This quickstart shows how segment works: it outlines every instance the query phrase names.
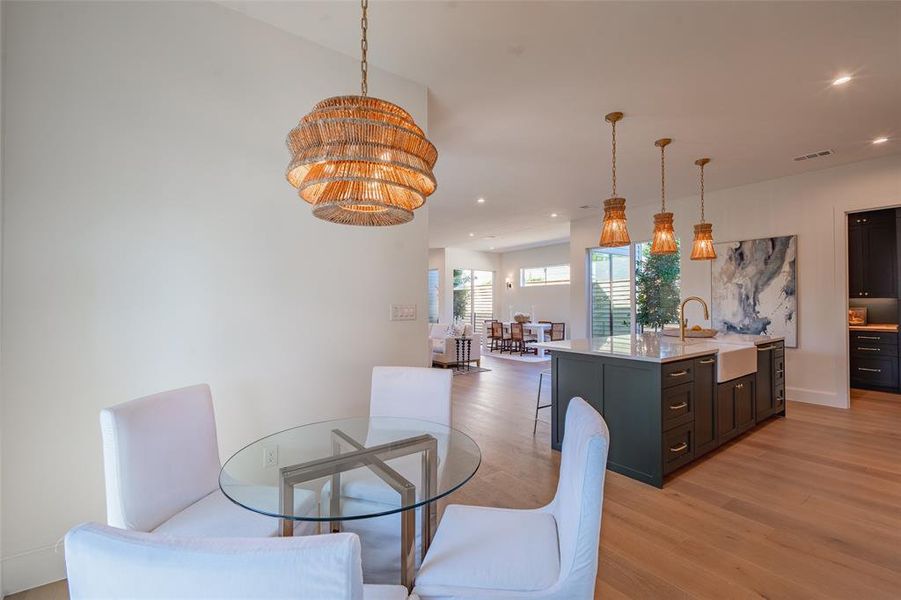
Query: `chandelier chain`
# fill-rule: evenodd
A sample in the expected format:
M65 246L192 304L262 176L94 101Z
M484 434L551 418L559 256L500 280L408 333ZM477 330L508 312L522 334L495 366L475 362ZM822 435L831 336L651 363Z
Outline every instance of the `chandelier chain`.
M367 14L368 6L368 0L361 0L361 8L362 12L361 21L361 72L361 95L366 98L368 90L367 80L368 74L368 64L367 60L368 46L367 32L368 28L368 18Z
M617 197L616 186L616 121L612 121L612 197Z
M666 212L665 205L665 144L661 144L661 197L662 203L661 208L661 212Z
M700 167L700 188L701 210L701 222L703 223L705 222L704 203L704 166L703 163Z

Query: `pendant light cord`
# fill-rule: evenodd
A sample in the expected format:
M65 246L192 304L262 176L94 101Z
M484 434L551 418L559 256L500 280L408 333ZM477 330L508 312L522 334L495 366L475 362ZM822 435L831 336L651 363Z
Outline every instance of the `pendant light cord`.
M700 167L700 187L701 209L701 223L705 223L704 202L704 167L703 163Z
M661 212L664 213L666 212L665 205L665 144L661 144L661 202L662 200L661 208Z
M361 8L362 12L361 21L361 71L361 95L366 98L368 90L367 84L368 70L367 54L368 50L368 42L367 38L368 22L367 12L368 8L368 0L361 0Z
M616 121L612 121L612 196L613 198L617 197L616 186Z

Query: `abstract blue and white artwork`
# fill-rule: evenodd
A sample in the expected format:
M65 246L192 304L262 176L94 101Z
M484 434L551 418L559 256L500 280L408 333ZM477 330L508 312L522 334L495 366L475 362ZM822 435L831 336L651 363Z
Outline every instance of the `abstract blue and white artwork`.
M794 235L715 244L717 258L712 261L712 327L719 330L744 334L784 336L786 347L797 347L798 316L797 311L797 236Z

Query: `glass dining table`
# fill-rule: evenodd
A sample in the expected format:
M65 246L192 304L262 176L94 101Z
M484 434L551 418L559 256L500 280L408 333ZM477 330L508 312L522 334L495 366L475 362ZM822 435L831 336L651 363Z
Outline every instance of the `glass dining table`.
M411 588L414 574L416 508L421 507L421 549L423 557L437 527L436 501L461 487L476 473L481 461L480 449L472 438L448 426L423 420L389 417L356 417L320 422L287 429L260 439L239 450L222 467L219 479L220 489L231 501L249 510L280 519L279 531L285 536L293 535L295 521L312 521L327 525L330 532L340 532L342 521L373 518L401 512L401 584ZM294 514L303 496L313 497L318 508L306 514ZM364 501L345 502L345 496Z

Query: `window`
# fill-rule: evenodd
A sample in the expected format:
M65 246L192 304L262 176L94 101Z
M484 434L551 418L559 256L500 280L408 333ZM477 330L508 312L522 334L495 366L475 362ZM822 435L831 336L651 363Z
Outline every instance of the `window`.
M570 266L567 264L542 267L530 268L522 268L520 274L520 285L524 287L529 286L545 285L570 284Z
M453 273L454 283L453 307L454 319L460 319L472 325L475 333L484 333L484 321L492 319L494 314L493 299L494 274L490 271L483 271L464 269L455 269Z
M589 250L589 330L592 337L628 334L633 331L641 332L647 329L656 330L665 325L678 323L678 308L680 293L680 254L657 256L650 255L650 242L641 242L630 247L614 248L597 248Z
M438 269L429 269L428 274L428 319L429 323L438 323L439 319L439 273Z

